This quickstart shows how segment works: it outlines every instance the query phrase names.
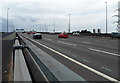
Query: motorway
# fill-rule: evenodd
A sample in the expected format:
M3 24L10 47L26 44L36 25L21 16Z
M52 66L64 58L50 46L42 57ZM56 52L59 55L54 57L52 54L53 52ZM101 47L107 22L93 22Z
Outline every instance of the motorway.
M32 36L32 35L24 33L20 34L26 37L31 39L28 39L34 40L38 43L36 43L32 41L30 42L32 42L41 49L43 50L51 56L69 68L76 73L81 76L85 79L89 81L107 81L112 78L118 80L120 80L119 75L119 67L118 69L119 59L120 55L118 55L118 41L117 39L101 38L83 37L70 36L69 38L58 38L57 35L43 34L43 39L33 39ZM55 50L56 52L52 51L37 44L40 43L50 48ZM88 66L89 67L82 66L84 65L80 65L76 64L79 62L83 64ZM60 53L63 54L68 57L61 56L60 57ZM91 70L94 69L93 71Z

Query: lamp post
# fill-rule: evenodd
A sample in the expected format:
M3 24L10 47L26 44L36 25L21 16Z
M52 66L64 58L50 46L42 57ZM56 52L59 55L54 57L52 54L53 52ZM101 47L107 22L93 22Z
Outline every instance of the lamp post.
M69 18L68 29L68 33L70 33L70 12L69 14Z
M7 8L7 34L8 32L8 18L9 8Z
M106 4L106 35L107 33L107 27L108 29L107 22L107 2L105 2Z
M53 33L55 33L55 19L53 19Z

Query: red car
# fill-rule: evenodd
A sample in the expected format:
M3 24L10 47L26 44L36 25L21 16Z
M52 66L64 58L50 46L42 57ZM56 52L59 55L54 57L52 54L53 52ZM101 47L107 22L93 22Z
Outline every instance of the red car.
M60 33L62 34L58 35L58 38L68 38L68 37L67 33Z
M37 32L32 32L32 34L35 34Z
M31 32L27 32L27 34L31 34Z

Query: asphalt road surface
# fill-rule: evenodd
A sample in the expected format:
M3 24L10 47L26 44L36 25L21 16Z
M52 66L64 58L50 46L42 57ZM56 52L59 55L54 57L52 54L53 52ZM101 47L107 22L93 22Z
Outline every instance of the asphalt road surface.
M119 62L118 57L120 57L120 55L118 55L118 41L117 39L101 38L82 37L71 36L68 38L58 38L58 36L56 35L43 34L43 39L34 39L34 40L47 46L69 57L73 59L94 69L102 73L115 79L120 80L119 75L119 67L118 69ZM65 65L72 70L86 79L90 81L106 81L106 79L102 79L100 75L97 76L97 78L94 77L96 77L96 73L95 75L93 70L93 72L88 71L88 69L82 69L82 67L77 65L71 61L69 60L67 60L63 57L59 56L59 55L52 52L47 49L43 48L43 47L36 44L38 46L46 52L50 54L51 56L59 61L63 64ZM32 35L24 33L23 35L32 39L33 41Z

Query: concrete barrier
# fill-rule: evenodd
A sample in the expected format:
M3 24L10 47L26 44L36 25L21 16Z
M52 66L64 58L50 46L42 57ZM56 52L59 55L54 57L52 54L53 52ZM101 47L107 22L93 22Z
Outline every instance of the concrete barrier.
M22 49L17 49L19 48L15 49L14 50L15 54L14 52L14 79L15 83L17 81L32 81L32 80L29 73L25 60L22 52ZM15 46L13 47L18 46L20 45L18 39L16 39L15 42Z

